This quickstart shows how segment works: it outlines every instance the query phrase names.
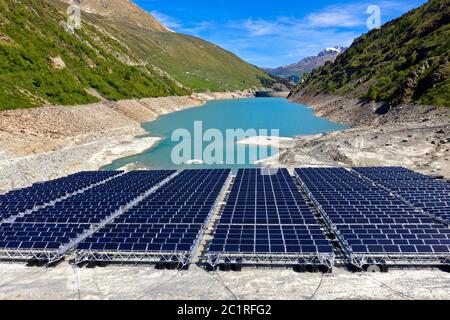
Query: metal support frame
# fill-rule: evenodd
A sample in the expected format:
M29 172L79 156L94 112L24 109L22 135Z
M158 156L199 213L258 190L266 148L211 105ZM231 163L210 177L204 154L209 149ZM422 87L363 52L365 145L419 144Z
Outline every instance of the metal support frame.
M398 266L409 266L413 267L422 266L437 266L450 265L450 256L446 256L434 254L402 254L398 255L392 254L358 254L350 253L349 257L352 264L360 268L366 265L375 265Z
M362 254L354 253L349 245L338 229L331 220L301 179L297 173L294 173L301 186L315 207L322 216L326 224L334 234L341 245L351 264L361 268L365 265L373 265L373 264L390 266L394 265L399 266L409 266L413 267L422 266L431 266L450 265L450 254L445 255L433 254L386 254L388 253L380 254ZM376 186L370 179L368 182L371 182Z
M193 247L190 254L189 263L194 259L196 252L202 241L208 229L208 227L212 220L215 214L220 208L220 204L221 200L225 194L230 184L232 179L232 175L231 172L230 172L219 193L214 204L211 209L206 220L205 221L200 232L196 242Z
M46 262L50 264L61 260L80 243L119 216L133 207L162 186L178 174L176 171L175 173L165 179L144 193L137 197L132 201L126 205L121 207L98 224L93 225L87 230L77 237L71 240L66 244L62 246L58 249L52 250L28 249L10 249L0 250L0 260L29 260L34 259ZM84 192L94 187L108 182L125 174L124 172L115 176L81 190L79 190L73 194L57 201L58 202L80 193ZM51 204L47 204L48 207Z
M365 265L375 265L398 266L409 266L413 267L422 266L435 266L450 265L450 254L423 254L415 253L409 254L405 253L401 254L375 253L354 253L344 237L341 234L337 229L335 234L351 264L361 268Z
M25 215L29 215L37 211L53 206L58 203L77 195L85 192L98 186L102 185L115 179L125 174L125 172L121 172L113 176L98 182L90 185L86 187L75 191L76 192L69 193L61 197L48 202L42 205L33 207L33 208L26 211L18 213L12 216L7 219L0 220L0 224L7 223L14 223L16 219L20 217L24 217Z
M108 224L124 213L128 211L137 205L143 200L155 192L181 173L177 171L144 193L142 194L126 205L120 208L111 215L105 219L99 224L92 227L72 242L60 249L60 253L63 257L65 255L80 243ZM116 255L123 256L130 255L130 253L124 252L98 252L91 250L76 250L75 265L83 262L92 260L99 261L111 261ZM153 254L144 253L143 257L149 255L154 256ZM101 256L105 256L105 260L99 260ZM131 258L134 258L135 253L131 253Z
M184 267L191 264L197 250L200 245L208 226L220 204L220 200L231 178L231 173L230 173L216 199L205 221L202 225L196 240L190 251L182 252L166 252L162 251L156 252L142 252L120 251L105 251L83 250L76 250L76 254L75 263L78 264L88 261L105 262L130 263L156 263L175 262L180 264ZM167 179L166 183L180 173L178 172ZM144 198L148 196L147 194ZM126 210L131 209L131 207Z
M308 254L294 253L290 254L282 253L230 253L208 252L207 257L206 255L207 263L213 268L220 265L246 265L253 266L257 265L266 266L296 266L300 265L311 266L324 266L331 270L335 263L335 256L333 253L325 254L316 253Z
M60 260L59 255L57 250L31 250L33 249L25 250L19 250L21 249L13 250L9 249L0 250L0 261L23 261L36 260L48 262L50 264Z
M208 263L213 267L223 264L240 265L260 265L283 266L311 265L316 266L324 266L330 269L334 266L334 254L285 254L263 253L259 254L255 253L241 253L235 254L229 253L208 253Z
M105 251L83 250L77 250L76 253L75 264L78 265L84 262L103 262L127 264L137 264L144 263L148 264L161 263L161 262L166 263L167 262L180 264L184 267L190 264L190 252L175 252L171 253L165 252L148 252L126 251Z
M302 180L298 177L296 172L293 173L295 174L294 178L297 183L297 188L298 186L299 191L304 197L316 217L320 218L319 222L327 234L327 238L331 242L336 239L330 239L330 235L334 235L336 238L336 231L332 222L328 218L321 210L322 210L321 206L315 201L313 196L307 189L306 185L303 184ZM341 249L337 254L336 249L334 245L332 245L334 254L334 265L336 266L340 265L344 265L348 259L344 251L343 253Z

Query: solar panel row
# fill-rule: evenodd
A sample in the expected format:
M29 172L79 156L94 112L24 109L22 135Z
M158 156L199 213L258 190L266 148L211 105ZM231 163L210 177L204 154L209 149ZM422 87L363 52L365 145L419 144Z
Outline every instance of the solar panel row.
M18 218L12 223L0 224L0 249L5 251L22 250L29 250L31 255L38 250L59 249L70 244L88 230L105 220L120 208L150 189L171 175L175 171L138 171L125 174L98 186L59 202L50 207L44 208Z
M120 174L119 172L104 171L106 172L83 172L43 183L39 183L27 188L12 191L4 195L0 195L0 221L5 220L18 215L34 208L48 203L108 179Z
M210 247L211 252L223 251L232 253L236 252L259 253L291 254L306 253L312 254L323 253L332 253L332 249L328 240L324 238L323 232L318 225L274 225L228 225L220 224L216 230L213 243ZM221 243L225 243L224 247Z
M389 190L404 200L411 205L450 224L450 184L430 178L426 176L409 170L404 168L378 167L372 167L370 168L354 168L355 171Z
M313 200L328 222L337 232L344 247L352 254L383 254L400 255L423 254L437 254L448 253L450 249L450 230L444 226L437 224L427 215L412 208L386 191L359 177L346 169L340 168L308 168L306 169L297 169L296 174Z
M116 261L124 262L133 260L157 262L161 260L189 263L218 204L218 199L230 175L230 170L186 170L179 173L169 171L138 171L125 174L117 172L85 172L12 192L0 197L0 220L14 217L0 225L0 257L14 257L14 252L27 253L36 258L48 253L60 255L77 245L77 261L89 260ZM448 220L450 188L448 184L402 168L356 168L352 171L341 168L296 169L296 176L349 255L355 257L433 256L450 262L450 228L436 222L431 215ZM242 169L238 171L210 244L208 255L212 264L234 261L256 261L251 259L270 256L271 262L310 263L332 265L334 256L332 248L312 211L287 170Z
M258 255L275 256L291 255L296 257L326 255L331 261L333 253L332 246L326 238L317 221L287 170L283 169L268 172L260 169L242 169L238 172L222 213L212 241L209 248L209 259L212 264L219 264L238 256L250 260L252 256Z
M185 170L155 192L144 199L134 207L120 216L80 244L77 249L78 260L94 259L98 260L105 259L114 262L114 254L120 255L119 259L123 259L129 252L131 259L140 253L150 259L163 259L179 257L189 260L192 252L202 236L205 226L209 218L226 181L230 174L230 170Z

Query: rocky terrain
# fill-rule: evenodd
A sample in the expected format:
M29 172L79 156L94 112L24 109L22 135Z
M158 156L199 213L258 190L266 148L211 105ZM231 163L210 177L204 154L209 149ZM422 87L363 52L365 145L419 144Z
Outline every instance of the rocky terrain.
M304 95L291 97L292 101L310 105L318 116L349 125L350 129L327 134L297 137L292 141L280 146L281 152L279 156L260 162L264 165L275 167L282 166L290 168L316 166L402 166L429 174L442 175L450 180L450 109L443 107L438 107L402 104L382 113L378 110L386 108L384 104L328 95Z
M94 0L60 0L68 4L77 6L82 10L86 12L95 13L108 18L116 20L121 23L129 23L131 22L136 24L140 27L156 31L167 31L169 30L152 16L144 11L130 0L100 0L102 1Z
M333 121L345 124L352 127L374 125L382 126L386 124L400 124L406 122L417 122L426 124L432 122L444 123L449 121L450 109L445 107L433 106L428 106L416 104L410 104L404 103L397 105L386 103L335 95L325 94L314 94L302 92L296 94L291 92L289 99L290 101L307 105L312 107L318 116L327 118Z

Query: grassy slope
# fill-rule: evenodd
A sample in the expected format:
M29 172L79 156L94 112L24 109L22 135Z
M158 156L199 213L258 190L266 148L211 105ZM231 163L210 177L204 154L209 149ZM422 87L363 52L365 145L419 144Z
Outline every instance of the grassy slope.
M46 102L65 105L95 102L97 99L86 92L85 88L94 88L105 97L113 100L134 97L165 96L185 94L189 92L176 86L171 80L158 75L149 68L129 66L119 61L107 48L114 48L119 52L128 50L112 39L103 35L89 24L77 31L75 36L66 32L60 23L66 21L66 17L45 2L24 0L20 4L13 0L1 0L0 5L0 32L8 37L10 41L0 40L0 106L0 110L21 107L34 107ZM50 57L61 57L66 65L66 69L60 70L53 68Z
M202 91L210 90L215 91L241 90L260 86L267 80L270 84L274 80L261 70L245 62L235 55L213 44L195 37L169 32L159 32L137 27L131 24L125 24L96 15L83 13L83 19L97 25L131 49L144 62L155 66L167 72L178 81L195 90Z
M334 64L329 63L313 72L306 78L304 83L295 88L295 92L318 93L328 93L381 101L392 101L396 103L409 102L432 105L450 106L450 40L450 5L448 0L431 0L431 1L399 18L386 24L379 30L374 30L356 39L351 47L336 60Z

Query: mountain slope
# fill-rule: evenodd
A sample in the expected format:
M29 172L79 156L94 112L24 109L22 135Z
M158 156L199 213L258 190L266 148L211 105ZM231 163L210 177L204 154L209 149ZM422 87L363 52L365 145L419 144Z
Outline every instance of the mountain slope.
M164 26L152 16L144 11L130 0L94 0L96 1L88 0L60 0L69 4L76 4L80 9L84 11L98 14L116 21L120 23L133 23L140 27L157 31L168 31Z
M312 72L292 93L293 98L298 95L323 93L381 101L388 101L395 104L404 103L415 103L429 105L450 106L450 4L448 0L431 0L422 6L384 25L381 29L372 31L356 39L350 48L337 58L334 63L328 63L324 66Z
M140 21L143 16L151 17L151 15L128 0L83 0L83 8L90 8L91 13L82 12L82 21L96 26L129 48L130 51L137 55L138 59L137 63L150 65L160 71L162 70L178 81L194 90L230 91L247 89L253 87L259 87L266 84L270 85L273 81L268 75L259 69L245 62L235 55L211 43L195 37L171 32L166 29L162 31L140 27ZM137 8L136 12L125 21L116 17L130 7ZM92 8L103 8L101 4L106 4L109 12L106 16L104 9L96 11ZM60 0L49 0L56 4Z
M264 83L270 84L272 80L267 74L243 61L234 55L214 45L199 39L169 32L158 23L154 24L151 16L126 0L83 0L83 5L106 3L107 8L97 13L81 12L82 27L73 33L66 29L67 4L57 0L0 0L0 90L0 110L21 107L35 107L46 103L67 105L88 103L98 101L96 92L109 100L189 94L192 90L231 91L259 87ZM89 11L100 10L95 6L90 6ZM123 15L129 17L124 22ZM143 25L146 18L147 24Z
M33 107L48 103L65 105L95 102L99 100L86 89L94 89L104 97L113 100L135 97L150 97L186 94L190 91L176 85L174 81L162 76L147 66L132 66L121 61L120 54L130 50L93 26L86 24L74 34L65 30L64 25L67 17L45 1L24 0L19 3L13 0L1 0L0 5L0 72L0 110L21 107Z
M293 81L298 82L302 77L306 73L310 72L318 67L323 66L326 62L335 60L339 54L346 50L346 48L338 47L329 48L322 50L319 54L315 56L311 56L303 59L297 63L277 68L263 68L262 70L270 74L271 75L292 80Z

